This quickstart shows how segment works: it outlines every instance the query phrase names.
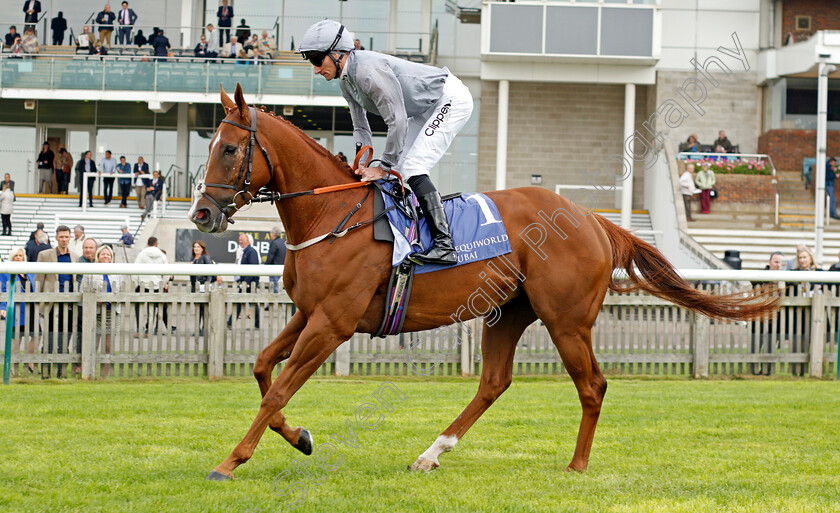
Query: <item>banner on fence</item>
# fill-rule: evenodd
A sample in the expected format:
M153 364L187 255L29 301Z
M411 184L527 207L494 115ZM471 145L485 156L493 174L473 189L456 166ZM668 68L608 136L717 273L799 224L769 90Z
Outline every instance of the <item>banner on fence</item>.
M204 242L211 257L217 263L236 263L236 252L239 247L238 240L240 234L245 233L251 235L253 239L253 245L261 259L262 263L266 261L271 241L268 231L240 230L228 230L222 233L213 234L205 233L195 229L176 229L176 262L189 262L193 257L192 245L198 240ZM285 232L280 236L285 240Z

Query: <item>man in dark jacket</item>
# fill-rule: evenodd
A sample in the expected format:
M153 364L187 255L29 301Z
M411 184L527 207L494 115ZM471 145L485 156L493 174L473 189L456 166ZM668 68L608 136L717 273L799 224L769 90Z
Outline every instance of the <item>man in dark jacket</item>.
M250 239L247 233L240 233L238 241L241 249L237 259L237 264L242 265L260 265L260 260L259 256L254 248L250 243ZM238 276L234 279L239 285L240 292L244 291L245 293L249 294L257 291L259 276ZM260 328L260 310L258 305L254 303L255 325L256 330ZM238 302L236 311L237 318L241 318L241 312L242 304ZM232 320L230 316L227 324L231 327Z
M111 13L110 5L106 4L103 10L96 16L96 22L99 26L99 40L104 47L106 44L109 49L111 48L111 36L113 31L114 23L116 16L112 11Z
M31 28L34 32L36 29L36 24L38 20L38 15L41 11L41 3L37 0L25 0L23 7L23 11L25 14L25 22L24 33Z
M154 49L154 55L157 57L165 57L168 55L168 51L170 47L170 43L167 37L164 36L164 31L161 29L158 34L154 41L153 45ZM159 59L162 61L166 61L166 59Z
M233 8L228 5L228 0L222 0L222 4L218 9L217 13L219 30L220 30L220 39L219 44L220 46L226 44L230 39L230 28L232 25L232 21L234 14Z
M283 265L286 257L286 249L285 242L281 237L282 232L279 226L274 226L271 230L269 236L271 240L269 251L267 256L266 265ZM269 279L273 286L274 294L278 293L278 283L281 277L279 276L270 276Z
M120 25L119 29L118 38L119 44L123 45L127 45L131 44L131 32L136 23L137 16L133 10L128 7L128 1L122 1L122 8L119 12L117 19L118 24Z
M18 34L16 28L13 24L9 29L9 33L5 35L5 45L9 47L13 46L16 38L20 37L19 32Z
M63 45L64 35L67 28L67 21L63 16L63 12L59 11L57 16L51 20L52 37L53 45Z

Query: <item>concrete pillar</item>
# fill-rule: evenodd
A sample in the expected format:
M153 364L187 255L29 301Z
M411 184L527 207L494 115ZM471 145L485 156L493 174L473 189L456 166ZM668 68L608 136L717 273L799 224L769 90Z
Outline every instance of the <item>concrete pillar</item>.
M181 0L181 11L180 22L181 28L179 38L180 38L180 47L190 47L194 46L194 38L193 29L190 27L195 24L194 15L196 11L194 7L194 0ZM174 48L175 44L179 40L174 37L170 37L170 42ZM173 36L175 36L174 31L173 32Z
M427 55L430 51L431 37L432 25L431 0L421 0L421 29L423 33L420 37L422 40L422 48L419 50L423 53Z
M189 141L188 111L190 106L186 103L179 103L177 115L177 134L176 165L181 169L177 173L172 182L173 191L169 191L169 196L189 196L188 192L189 186L185 182L188 171ZM185 187L182 191L181 187Z
M509 80L502 80L499 82L498 105L498 113L496 154L496 190L501 190L506 188L506 177L508 120L509 98Z
M825 217L825 208L826 195L825 191L827 116L827 75L837 69L835 66L820 62L818 69L818 89L816 155L815 172L811 173L815 186L815 257L817 265L821 265L822 258Z
M398 26L397 22L398 16L398 0L390 0L389 5L389 16L387 42L387 51L392 52L396 51L397 43L397 36Z
M625 161L629 165L629 169L625 170L627 175L621 183L623 187L621 197L621 226L626 229L631 229L631 221L633 198L633 158L626 158ZM636 89L635 84L625 84L624 128L622 141L626 141L632 137L634 132L635 111Z

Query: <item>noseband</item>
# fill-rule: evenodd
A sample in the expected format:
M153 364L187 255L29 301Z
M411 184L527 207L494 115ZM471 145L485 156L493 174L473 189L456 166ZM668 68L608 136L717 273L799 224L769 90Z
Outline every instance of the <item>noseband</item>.
M252 122L250 127L225 119L221 121L243 129L250 133L248 145L238 176L233 185L201 182L196 185L196 192L215 205L226 218L229 224L234 224L232 216L240 207L236 207L236 200L239 195L243 196L244 203L243 207L254 202L260 202L275 201L277 194L263 187L254 195L249 191L251 180L255 143L259 146L268 164L270 177L268 183L273 182L273 164L266 149L260 141L257 135L257 112L255 108L249 107ZM236 191L230 203L224 206L206 192L207 187L230 189ZM239 187L240 182L244 183ZM244 200L247 194L248 199Z

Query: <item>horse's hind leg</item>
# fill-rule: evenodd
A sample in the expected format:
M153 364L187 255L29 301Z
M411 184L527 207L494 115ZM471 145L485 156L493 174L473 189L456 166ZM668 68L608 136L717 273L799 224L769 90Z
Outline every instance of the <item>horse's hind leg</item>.
M546 323L553 341L558 350L566 368L574 382L578 392L582 408L582 418L575 451L572 459L566 470L584 471L587 466L596 426L607 387L607 383L599 367L592 350L591 335L591 328L582 327L575 333L567 333L562 331L559 323Z
M451 451L457 442L508 387L512 379L512 366L517 342L526 328L537 319L526 297L523 295L502 306L502 314L497 323L490 327L485 319L481 339L483 362L483 370L478 390L474 398L457 418L415 462L410 468L416 471L429 471L439 466L438 458L442 453Z
M272 384L271 377L273 371L277 364L289 357L301 332L306 325L306 319L302 312L298 311L275 339L260 352L254 367L254 375L260 389L261 397L265 396ZM287 424L286 419L282 411L277 411L269 423L269 428L278 433L294 447L307 455L311 454L313 445L311 434L304 427L292 428Z

